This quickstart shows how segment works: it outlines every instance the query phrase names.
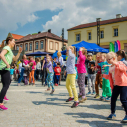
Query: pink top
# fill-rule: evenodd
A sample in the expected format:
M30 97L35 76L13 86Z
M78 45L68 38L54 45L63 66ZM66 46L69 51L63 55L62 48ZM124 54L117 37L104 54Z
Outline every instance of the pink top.
M23 60L23 61L25 64L26 65L27 65L29 61L26 59L27 60Z
M35 68L34 66L36 66L36 62L33 60L31 61L29 61L28 64L31 62L33 63L32 70L36 69Z
M78 63L74 65L78 68L77 69L78 73L86 73L86 69L85 64L86 56L82 54L82 51L79 51L79 57L77 62Z
M127 86L127 75L126 70L127 72L127 68L126 65L122 62L120 61L116 63L115 66L115 75L114 73L115 84L113 81L112 75L109 71L109 75L102 74L104 75L102 76L106 79L109 79L111 88L113 89L114 87L114 85L121 86Z

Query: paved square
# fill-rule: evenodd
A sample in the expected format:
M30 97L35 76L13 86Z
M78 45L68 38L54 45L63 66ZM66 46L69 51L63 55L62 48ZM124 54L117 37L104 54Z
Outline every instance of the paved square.
M99 101L99 99L93 99L94 95L87 96L87 101L79 105L79 107L75 108L71 108L72 102L67 103L65 102L68 97L68 93L65 86L65 82L61 82L61 86L56 86L55 89L55 93L52 95L50 95L50 92L45 91L47 87L43 87L40 82L36 82L36 86L17 86L17 82L12 82L12 83L7 93L7 98L10 100L4 105L10 108L6 111L0 111L0 127L127 127L127 124L121 124L120 121L124 118L125 114L125 113L122 108L119 100L118 98L117 105L117 109L116 113L117 117L116 120L110 121L106 120L106 118L110 113L110 102L107 102ZM0 87L1 89L2 85L0 82ZM86 93L88 88L86 86ZM78 91L78 86L77 89Z

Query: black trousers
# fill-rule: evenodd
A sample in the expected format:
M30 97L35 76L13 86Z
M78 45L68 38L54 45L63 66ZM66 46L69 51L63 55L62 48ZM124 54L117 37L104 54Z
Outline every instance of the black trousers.
M125 110L127 116L127 86L114 86L111 99L111 112L112 114L115 113L116 107L116 102L119 95L120 95L120 100Z
M40 72L42 70L36 70L36 80L40 79L39 78Z
M46 81L47 76L47 72L46 68L43 68L42 73L42 86L45 81L45 84L47 84Z
M0 69L1 79L1 81L3 85L2 89L0 93L0 103L3 103L3 100L6 94L11 82L10 73L10 71L6 70L1 71Z

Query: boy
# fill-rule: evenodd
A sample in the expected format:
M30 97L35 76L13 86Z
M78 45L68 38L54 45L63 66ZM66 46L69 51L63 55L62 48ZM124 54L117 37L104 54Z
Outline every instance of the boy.
M55 86L58 86L59 81L60 77L61 70L59 61L57 64L57 65L54 70L55 74Z
M87 57L89 61L88 62L88 66L87 64L88 70L87 69L88 75L88 91L87 95L91 94L94 95L95 93L95 80L96 76L94 68L95 64L95 63L92 58L93 54L92 53L88 53ZM92 87L92 92L91 89L91 85Z
M13 80L13 76L14 72L13 66L11 66L10 73L11 82Z
M102 97L100 99L104 101L110 101L111 95L111 91L109 79L108 81L107 79L103 78L102 85L103 83L102 87L103 93L102 92ZM109 73L109 66L110 66L106 60L106 54L104 53L102 53L100 58L102 62L98 63L99 67L100 65L101 67L102 74L106 74L107 76Z

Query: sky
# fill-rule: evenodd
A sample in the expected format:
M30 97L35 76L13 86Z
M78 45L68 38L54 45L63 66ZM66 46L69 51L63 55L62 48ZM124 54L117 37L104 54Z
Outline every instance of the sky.
M116 17L116 14L120 14L124 17L127 16L126 11L127 13L127 0L0 0L0 43L6 38L9 32L25 36L28 34L37 33L40 31L43 32L48 31L48 29L51 29L51 32L59 36L60 36L62 32L62 28L64 28L65 32L65 39L69 38L68 37L67 29L68 29L77 25L83 24L96 21L96 18L102 18L102 20L111 19Z

